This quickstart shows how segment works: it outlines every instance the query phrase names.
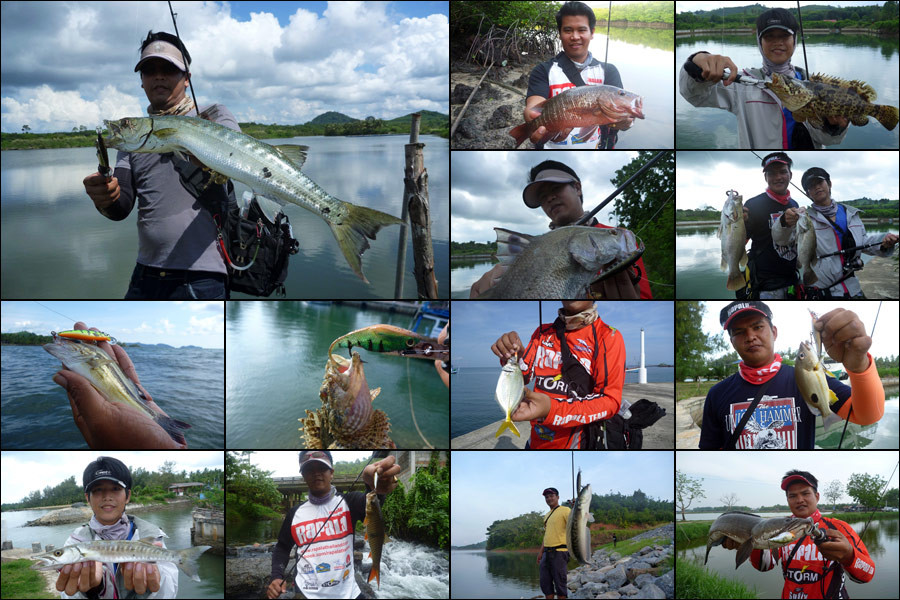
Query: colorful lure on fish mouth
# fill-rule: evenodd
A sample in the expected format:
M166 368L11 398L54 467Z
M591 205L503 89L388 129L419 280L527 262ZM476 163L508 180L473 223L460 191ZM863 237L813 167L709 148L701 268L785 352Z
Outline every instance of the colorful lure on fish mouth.
M328 352L330 358L335 346L346 348L352 351L353 347L359 347L374 352L398 356L444 360L449 359L449 349L432 338L426 337L414 332L391 325L378 324L353 331L342 336L333 341Z

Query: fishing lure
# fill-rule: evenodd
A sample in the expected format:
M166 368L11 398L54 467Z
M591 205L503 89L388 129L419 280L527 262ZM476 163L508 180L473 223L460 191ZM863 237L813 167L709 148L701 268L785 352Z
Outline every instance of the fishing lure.
M51 332L51 334L54 338L58 337L82 341L95 342L107 341L111 344L116 344L117 340L113 337L103 332L92 330L66 330L68 331L55 332Z
M380 324L363 328L346 334L333 341L329 349L329 356L333 355L333 350L336 346L346 348L360 347L370 351L401 356L440 359L449 355L448 348L432 338L428 338L414 332L391 325Z

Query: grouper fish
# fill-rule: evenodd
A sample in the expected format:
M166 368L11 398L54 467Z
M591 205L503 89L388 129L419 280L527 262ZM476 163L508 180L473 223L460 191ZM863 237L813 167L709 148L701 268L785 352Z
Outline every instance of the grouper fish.
M784 517L772 518L763 518L755 514L737 511L723 513L715 520L710 527L704 564L708 561L709 552L713 546L721 545L726 536L740 544L736 554L736 569L749 558L753 549L767 549L772 550L796 541L804 535L812 533L814 529L813 518Z
M536 104L532 109L540 111L541 115L529 122L521 124L509 131L509 135L515 138L517 147L530 137L532 133L541 126L545 126L548 132L542 141L546 142L556 135L562 129L581 127L580 136L591 134L596 127L621 121L629 117L644 118L641 96L617 87L605 85L589 85L570 88L553 97Z
M361 255L370 246L367 238L374 240L378 231L386 225L404 224L403 220L374 209L358 206L334 197L304 174L301 169L306 157L305 147L295 146L275 147L209 120L184 116L126 118L115 121L104 121L110 132L105 141L107 146L123 151L145 153L175 153L183 159L188 152L214 173L243 182L257 194L281 204L296 204L321 217L330 227L346 260L355 274L368 283L361 269Z

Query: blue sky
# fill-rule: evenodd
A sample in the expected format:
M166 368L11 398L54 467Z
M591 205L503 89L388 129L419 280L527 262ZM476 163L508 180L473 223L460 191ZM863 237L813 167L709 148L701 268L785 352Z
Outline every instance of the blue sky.
M516 330L525 345L538 325L538 301L465 301L452 303L452 333L453 365L463 367L482 367L499 365L499 359L491 352L490 347L503 333ZM640 328L645 328L645 360L648 365L661 363L674 364L673 343L673 304L667 301L616 302L607 301L596 303L601 320L621 331L626 345L628 366L636 366L640 357ZM553 323L561 306L561 302L541 302L544 323Z
M239 122L294 124L306 122L327 111L338 111L355 118L376 117L390 119L423 109L448 113L449 47L449 11L447 2L174 2L179 32L192 58L193 85L201 106L220 102L235 114ZM4 132L18 132L26 123L34 132L67 131L83 126L92 129L103 121L146 114L147 100L135 71L140 45L149 30L175 33L166 2L2 2L2 108L0 126ZM33 40L54 40L42 45Z
M3 301L0 322L0 331L7 333L26 331L47 335L52 331L72 329L75 319L85 322L88 327L94 327L112 336L121 342L150 344L163 343L176 347L191 345L207 348L224 348L224 304L220 301L149 301L143 302L107 301Z
M534 511L545 513L548 509L541 494L546 487L556 487L560 492L561 502L572 497L573 484L571 463L572 451L540 452L454 451L452 456L451 479L451 544L466 545L485 540L487 527L496 520L507 519ZM594 494L617 493L630 496L637 488L654 499L673 501L674 456L671 451L618 452L614 451L580 451L575 453L574 470L582 469L582 485L590 483Z

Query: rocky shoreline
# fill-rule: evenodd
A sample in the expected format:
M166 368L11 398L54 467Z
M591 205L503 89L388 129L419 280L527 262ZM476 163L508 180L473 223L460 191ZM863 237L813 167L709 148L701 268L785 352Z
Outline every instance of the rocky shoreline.
M70 507L52 511L34 520L26 522L25 526L36 526L57 525L80 522L90 520L93 514L91 506L75 507ZM125 509L125 513L134 514L156 510L170 508L181 508L183 505L192 503L190 499L183 499L170 502L153 504L128 504Z

